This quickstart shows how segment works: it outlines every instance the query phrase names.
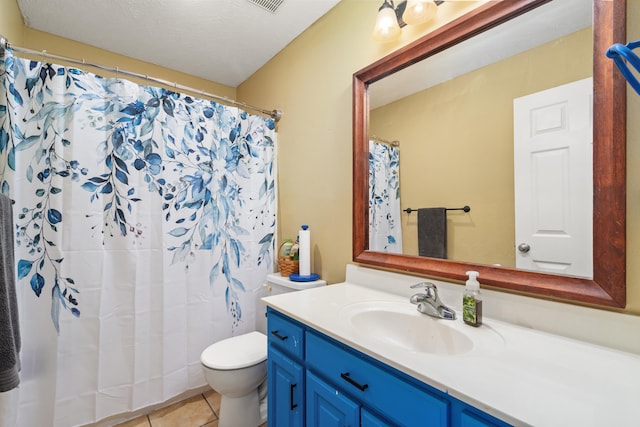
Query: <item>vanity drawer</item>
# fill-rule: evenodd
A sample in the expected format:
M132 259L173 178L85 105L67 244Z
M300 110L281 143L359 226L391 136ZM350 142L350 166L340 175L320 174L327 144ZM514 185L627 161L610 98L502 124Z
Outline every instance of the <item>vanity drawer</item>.
M407 382L377 364L373 363L362 355L347 350L314 333L306 332L306 362L311 369L344 392L350 395L367 407L383 410L388 420L401 425L415 425L416 422L432 426L448 426L449 402L444 398Z
M300 359L303 359L304 341L304 334L303 327L292 320L286 317L280 315L270 309L268 312L268 323L267 332L269 344L277 346L280 349Z

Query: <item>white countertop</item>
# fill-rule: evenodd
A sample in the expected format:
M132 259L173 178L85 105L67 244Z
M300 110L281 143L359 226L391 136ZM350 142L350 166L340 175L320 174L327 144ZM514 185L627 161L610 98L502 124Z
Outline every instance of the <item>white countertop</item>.
M463 332L475 342L474 350L458 355L440 355L407 350L360 333L341 315L346 307L355 304L385 301L410 304L406 296L351 283L344 283L263 298L267 305L331 337L484 411L515 425L548 426L640 426L638 407L640 403L640 355L621 351L522 327L485 317L482 326L476 329L463 323L458 306L453 306L458 312L458 320L435 320L439 322L454 322L448 326ZM434 321L425 317L425 322Z

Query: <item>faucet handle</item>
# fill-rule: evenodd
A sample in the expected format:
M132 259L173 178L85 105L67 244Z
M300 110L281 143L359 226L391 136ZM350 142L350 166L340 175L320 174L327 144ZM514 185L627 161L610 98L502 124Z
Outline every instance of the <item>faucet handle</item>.
M430 282L422 282L409 286L413 289L418 288L437 289L436 285Z
M409 286L413 289L418 288L425 288L426 292L423 294L417 294L413 297L418 297L423 299L427 298L431 298L436 301L437 297L437 289L436 285L430 282L422 282Z

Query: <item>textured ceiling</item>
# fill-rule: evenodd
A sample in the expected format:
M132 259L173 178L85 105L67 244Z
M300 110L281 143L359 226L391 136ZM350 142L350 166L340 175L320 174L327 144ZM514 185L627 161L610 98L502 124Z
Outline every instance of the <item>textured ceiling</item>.
M25 22L28 27L159 65L233 87L237 86L249 77L302 32L339 2L339 0L284 0L274 14L246 0L17 0Z

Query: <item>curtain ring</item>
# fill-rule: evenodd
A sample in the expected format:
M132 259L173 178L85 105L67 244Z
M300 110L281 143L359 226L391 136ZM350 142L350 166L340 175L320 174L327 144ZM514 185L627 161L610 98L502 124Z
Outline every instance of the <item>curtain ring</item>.
M82 63L84 67L85 64L85 60L86 59L82 58Z
M41 53L44 58L48 57L47 56L47 52L46 50L42 50L42 53Z

